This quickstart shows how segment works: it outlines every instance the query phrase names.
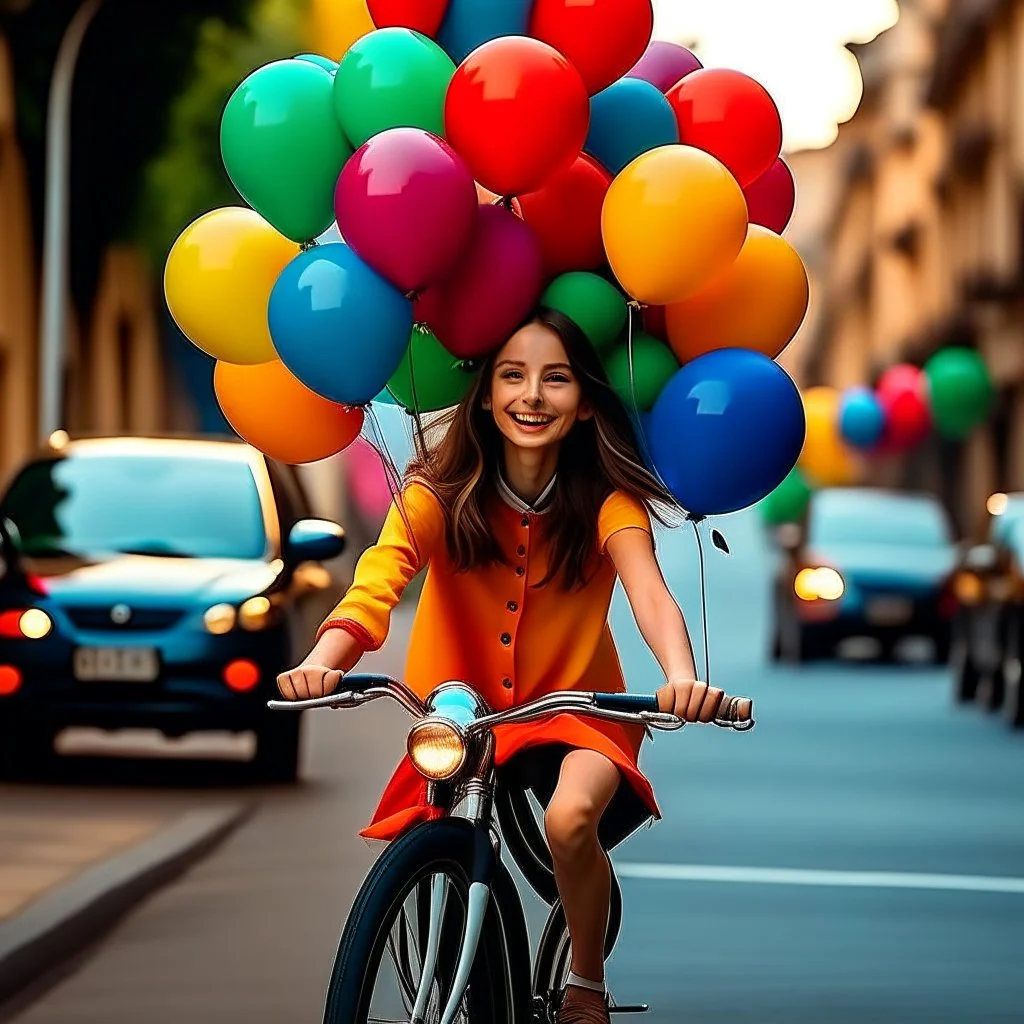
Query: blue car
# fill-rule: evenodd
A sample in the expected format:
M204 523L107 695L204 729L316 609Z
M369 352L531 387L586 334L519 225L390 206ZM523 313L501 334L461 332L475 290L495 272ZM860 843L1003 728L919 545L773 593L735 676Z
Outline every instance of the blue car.
M792 533L775 579L772 657L793 663L832 656L838 643L848 637L869 637L879 642L883 657L891 658L904 637L923 636L933 641L936 660L944 662L949 658L951 620L957 604L951 582L959 553L946 512L934 495L867 488L827 488L813 494L803 527Z
M314 518L297 475L244 444L226 441L143 438L92 438L68 442L31 460L16 474L0 501L3 576L0 580L0 758L23 769L50 755L57 732L72 725L104 729L155 728L171 738L202 730L254 731L258 740L254 768L265 781L287 782L296 778L300 747L300 716L268 714L264 703L275 691L275 676L307 650L316 626L330 608L336 589L323 563L341 554L346 539L340 525Z

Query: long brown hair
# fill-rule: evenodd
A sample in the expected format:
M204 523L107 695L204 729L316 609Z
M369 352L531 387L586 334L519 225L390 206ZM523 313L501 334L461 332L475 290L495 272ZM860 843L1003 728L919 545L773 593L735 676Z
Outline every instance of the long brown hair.
M574 374L581 387L581 400L591 407L592 418L577 421L560 446L555 494L543 522L551 552L550 571L539 587L559 576L563 589L570 590L584 586L597 542L598 513L605 499L617 489L644 501L657 521L668 524L671 512L679 506L643 462L636 430L627 408L610 384L598 354L578 325L559 311L541 307L529 321L548 327L561 339ZM406 481L421 481L438 496L447 518L446 540L450 557L457 570L466 571L482 565L507 562L485 513L485 500L492 493L503 455L503 441L492 414L481 405L490 388L499 348L485 360L471 388L459 405L431 426L429 440L424 433L417 440L417 453L406 473Z

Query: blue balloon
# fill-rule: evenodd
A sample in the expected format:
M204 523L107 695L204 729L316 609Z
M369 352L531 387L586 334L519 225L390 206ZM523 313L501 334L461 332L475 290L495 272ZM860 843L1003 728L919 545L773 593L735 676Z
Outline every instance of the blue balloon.
M696 515L715 515L733 512L753 505L776 488L796 464L805 440L806 424L802 400L794 382L773 360L758 352L740 349L723 349L704 354L681 368L663 389L651 413L650 436L653 458L664 481L685 510Z
M590 99L590 126L584 149L615 175L640 155L658 147L679 142L678 122L669 101L656 87L641 79L622 78Z
M856 387L848 390L843 394L840 409L840 432L847 443L856 448L872 448L881 440L885 425L885 413L874 392L867 387Z
M287 368L314 392L336 403L363 406L377 396L400 365L412 332L412 303L364 262L343 242L320 244L298 254L282 271L272 290L268 307L268 324L275 349Z
M531 9L533 0L451 0L437 35L437 42L448 54L456 64L460 63L475 49L484 43L496 38L509 35L527 35Z

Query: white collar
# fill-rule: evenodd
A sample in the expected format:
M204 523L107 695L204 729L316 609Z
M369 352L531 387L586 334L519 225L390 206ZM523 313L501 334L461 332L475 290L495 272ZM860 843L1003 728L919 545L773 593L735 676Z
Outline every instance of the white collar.
M500 496L505 503L521 514L543 514L550 505L553 497L557 481L557 472L552 478L535 500L532 505L526 502L515 493L507 483L500 469L496 475L496 485Z

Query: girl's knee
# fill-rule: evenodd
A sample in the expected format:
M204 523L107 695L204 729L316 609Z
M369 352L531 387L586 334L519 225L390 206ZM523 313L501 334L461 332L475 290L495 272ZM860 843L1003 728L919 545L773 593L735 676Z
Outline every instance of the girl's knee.
M545 827L548 843L553 856L560 861L572 860L589 846L597 842L597 832L602 810L587 793L560 794L556 793L545 812Z

